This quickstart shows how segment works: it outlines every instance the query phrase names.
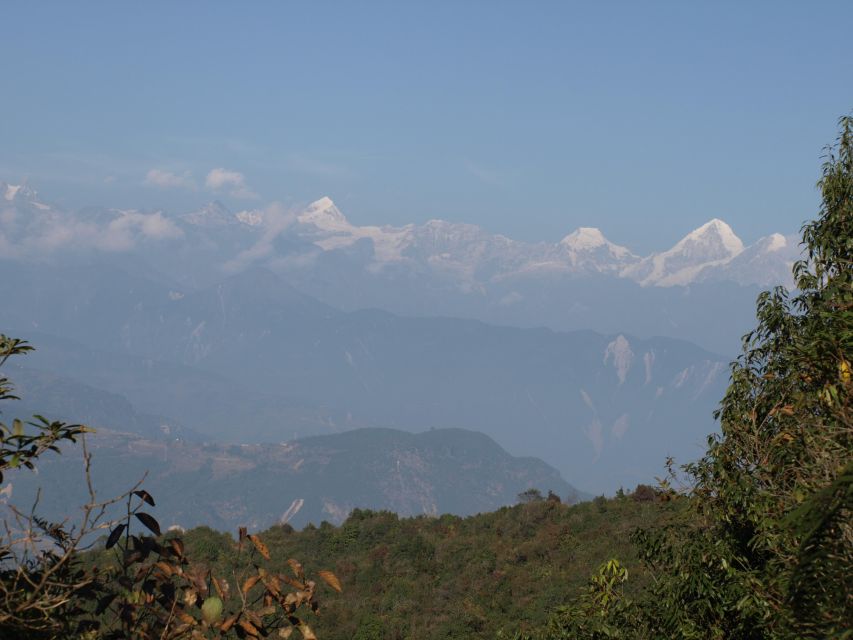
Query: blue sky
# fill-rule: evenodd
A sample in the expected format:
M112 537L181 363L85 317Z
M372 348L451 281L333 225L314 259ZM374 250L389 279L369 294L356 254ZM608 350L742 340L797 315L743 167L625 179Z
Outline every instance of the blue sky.
M92 204L183 210L218 197L234 208L258 207L275 200L294 206L329 194L353 222L402 224L436 217L473 223L520 239L555 241L579 225L599 226L610 239L640 251L662 249L711 217L725 218L747 242L773 231L794 232L819 204L815 188L822 147L834 139L837 117L853 109L853 57L848 46L853 3L520 2L433 2L167 2L3 3L0 60L0 181L27 181L51 200L73 206Z

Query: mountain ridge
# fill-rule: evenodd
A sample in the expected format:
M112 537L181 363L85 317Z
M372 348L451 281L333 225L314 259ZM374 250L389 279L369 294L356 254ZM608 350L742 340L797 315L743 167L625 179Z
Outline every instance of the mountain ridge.
M297 527L326 520L339 525L353 509L390 510L402 516L453 514L470 515L514 504L518 494L527 489L551 490L573 502L585 496L562 478L556 469L535 458L511 455L485 434L462 429L437 429L419 433L373 428L283 442L236 445L153 440L134 434L103 430L89 436L87 443L93 459L92 471L95 487L129 487L144 476L146 490L156 497L158 517L165 528L173 525L185 528L205 525L229 532L246 525L255 530L286 522ZM14 504L27 505L35 498L37 488L43 488L42 511L58 521L69 516L68 505L83 504L87 496L83 487L75 481L80 472L80 450L72 449L41 464L38 476L25 471L8 475Z
M697 281L700 273L707 279L709 270L716 270L718 278L732 278L740 282L767 286L774 283L760 270L741 269L736 275L728 275L725 270L740 253L747 250L789 265L800 254L791 243L767 242L773 238L786 236L775 232L746 247L725 221L715 218L689 232L670 248L643 256L635 255L630 249L611 243L597 227L579 227L556 242L527 243L489 232L476 225L434 219L420 225L410 224L402 226L352 225L330 197L324 196L298 211L288 213L289 223L273 228L269 213L262 210L231 211L219 201L212 201L193 211L172 215L157 211L149 213L115 209L102 210L107 216L111 211L116 216L134 214L135 219L124 224L144 227L142 235L166 238L179 237L181 226L210 229L236 227L269 233L301 236L311 245L323 251L346 249L363 240L371 241L374 253L373 268L381 269L397 263L420 259L428 266L453 271L461 278L483 270L484 262L492 263L491 278L506 278L516 274L547 268L574 273L593 271L630 279L644 286L686 286ZM1 202L37 209L32 213L55 214L58 210L39 201L35 191L25 186L0 183L4 198ZM773 279L777 277L780 269L771 269ZM666 268L672 262L678 263L675 268Z

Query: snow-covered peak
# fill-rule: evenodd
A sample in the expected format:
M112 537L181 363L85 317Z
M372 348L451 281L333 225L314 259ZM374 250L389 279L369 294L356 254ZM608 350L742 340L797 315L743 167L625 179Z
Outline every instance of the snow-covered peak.
M669 251L676 252L688 250L699 250L703 252L712 252L717 253L721 251L729 257L733 257L743 251L744 247L743 243L727 223L719 219L714 218L688 234ZM725 257L720 254L720 258Z
M725 264L744 252L743 242L735 234L729 225L723 221L715 218L689 233L669 250L649 256L638 263L623 270L621 275L635 280L644 285L668 286L687 285L694 281L701 272L710 267L718 267Z
M329 197L322 197L308 206L298 217L299 222L305 224L311 224L321 229L328 231L350 231L353 227Z
M609 241L598 228L588 227L580 227L562 239L559 244L573 256L573 263L577 261L577 254L594 254L604 259L615 259L620 262L636 257L626 248L615 244ZM606 265L598 265L602 267Z
M580 227L561 240L561 244L575 250L590 250L610 244L598 228L588 227Z
M730 260L718 265L712 265L698 274L697 281L733 281L742 284L754 284L765 287L780 284L792 286L792 267L795 261L802 258L802 250L797 236L785 236L779 233L774 233L760 239Z

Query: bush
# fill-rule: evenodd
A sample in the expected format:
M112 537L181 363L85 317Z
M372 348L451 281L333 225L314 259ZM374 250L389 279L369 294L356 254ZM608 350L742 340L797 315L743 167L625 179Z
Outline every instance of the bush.
M645 502L654 501L657 497L657 492L653 487L643 484L639 484L631 495L632 499L638 502Z

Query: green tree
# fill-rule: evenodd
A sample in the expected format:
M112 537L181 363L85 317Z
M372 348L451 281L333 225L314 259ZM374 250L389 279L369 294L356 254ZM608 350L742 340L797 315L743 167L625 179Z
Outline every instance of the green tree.
M853 422L850 409L853 337L853 117L843 117L837 144L828 149L819 185L823 204L818 218L802 227L806 258L794 266L796 291L792 294L781 287L760 295L757 306L757 328L744 337L744 352L732 366L731 383L717 413L722 433L709 439L708 451L700 461L685 467L692 483L684 499L690 502L682 522L636 534L644 557L655 572L656 582L644 612L649 636L665 638L848 638L853 628L853 488Z

